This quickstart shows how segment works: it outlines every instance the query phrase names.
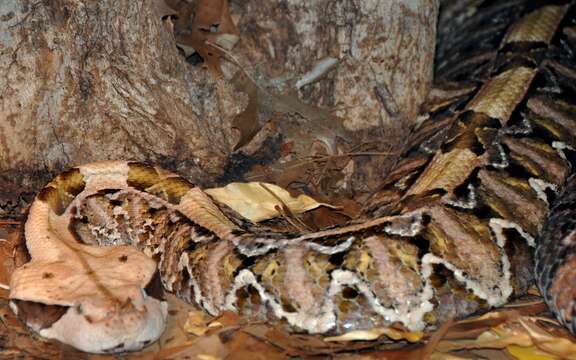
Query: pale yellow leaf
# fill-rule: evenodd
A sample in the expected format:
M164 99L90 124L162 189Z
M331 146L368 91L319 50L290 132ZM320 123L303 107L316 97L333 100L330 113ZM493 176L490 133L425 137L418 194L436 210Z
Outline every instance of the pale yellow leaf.
M369 330L362 330L352 331L339 336L327 337L323 339L326 341L333 342L337 342L360 341L358 340L366 341L378 339L380 336L385 335L389 338L395 340L406 340L410 342L417 342L421 340L423 336L423 333L419 331L411 332L404 332L389 328L374 328Z
M203 312L199 311L193 311L188 312L187 318L183 328L188 333L198 336L203 336L207 332L209 328L206 324L206 320Z
M509 327L506 323L481 333L476 339L470 340L450 340L440 341L437 347L437 350L445 352L464 349L472 349L491 348L502 349L512 344L527 347L532 345L532 342L528 334L518 326Z
M273 184L257 182L251 182L247 183L232 183L224 187L219 188L207 189L206 192L216 200L227 205L244 217L254 222L264 221L281 215L277 209L285 205L289 208L291 212L296 214L305 212L316 208L322 206L334 207L328 204L318 202L312 198L306 195L301 195L297 197L292 197L289 192L278 186Z
M436 348L438 351L445 352L466 349L480 349L484 348L503 349L507 349L510 354L520 359L565 359L576 360L576 343L565 337L561 337L549 333L535 323L535 320L529 317L522 317L516 322L508 323L504 323L482 333L476 339L470 340L451 340L441 341Z
M198 354L197 357L197 359L202 360L219 360L222 358L207 354Z
M509 353L516 358L520 360L555 360L560 358L546 353L534 347L524 347L515 345L511 345L506 348Z
M567 338L556 336L547 332L541 328L533 321L520 319L520 322L531 338L535 346L547 354L564 359L576 360L576 343Z

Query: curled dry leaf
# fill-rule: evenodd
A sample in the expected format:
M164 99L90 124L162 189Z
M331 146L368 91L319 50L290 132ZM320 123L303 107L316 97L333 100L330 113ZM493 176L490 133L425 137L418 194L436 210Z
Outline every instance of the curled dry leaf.
M517 322L510 322L504 323L480 334L477 338L470 340L455 340L441 341L438 345L436 349L441 352L447 352L468 349L480 349L484 348L505 349L512 354L518 354L520 359L576 359L576 344L566 338L550 334L535 324L534 319L527 317L519 318Z
M206 317L204 313L205 312L192 310L188 312L187 318L183 328L188 333L198 336L203 336L208 331L209 327L207 324Z
M467 178L470 174L481 162L481 158L468 149L457 148L447 153L437 153L418 180L410 189L406 195L418 195L434 189L440 189L444 190L448 193L450 193Z
M508 307L486 313L477 317L461 320L454 324L442 337L443 340L452 340L475 339L483 332L507 322L516 322L520 318L524 316L536 316L546 310L546 306L543 301L534 301L508 305Z
M179 46L189 46L193 48L201 55L209 69L216 75L221 75L220 60L222 53L214 44L228 50L232 49L239 40L238 32L229 12L228 0L201 0L197 2L192 31L188 34L177 34L176 39Z
M530 346L532 343L528 336L516 326L513 327L506 323L483 332L477 338L473 339L457 340L441 341L436 348L438 351L445 352L466 349L495 348L501 349L505 348L509 345L514 344L522 346Z
M393 340L406 340L413 343L420 341L423 337L423 332L419 331L409 332L411 331L401 331L390 328L375 328L368 330L364 330L352 331L339 336L329 337L324 338L325 341L332 342L336 342L358 341L358 340L365 341L375 340L381 336L384 335Z
M230 207L244 217L254 222L258 222L270 219L281 215L278 210L284 205L288 207L292 213L298 214L322 206L334 207L325 203L320 203L306 195L300 195L296 197L291 196L288 191L276 185L267 183L255 182L247 183L232 183L224 187L209 189L205 191L216 200Z
M548 354L563 359L576 359L576 343L567 338L548 333L542 328L538 326L529 318L525 320L520 318L520 323L529 335L536 347Z
M233 149L235 151L245 145L252 140L261 127L258 117L258 91L257 87L246 75L241 72L239 72L234 79L233 83L238 90L247 93L249 100L245 109L235 117L232 123L232 128L238 129L240 136L238 141L235 145Z
M228 326L236 326L239 322L239 318L238 314L230 312L226 312L217 319L213 319L207 316L205 312L195 309L189 311L185 322L183 328L188 334L192 334L196 336L203 336L210 330L217 329L221 329Z

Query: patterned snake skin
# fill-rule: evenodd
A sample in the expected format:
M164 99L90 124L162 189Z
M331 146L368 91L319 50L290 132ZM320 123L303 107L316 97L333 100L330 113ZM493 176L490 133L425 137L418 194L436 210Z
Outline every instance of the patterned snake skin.
M572 333L576 333L576 289L574 285L576 281L576 177L572 176L568 181L564 192L560 194L558 200L551 209L551 214L541 233L535 257L535 272L538 285L547 303L559 321L567 326Z
M437 79L452 90L444 89L444 100L430 103L430 115L415 132L419 145L405 152L370 212L377 215L374 219L309 234L272 233L227 216L200 190L176 174L134 162L105 162L82 165L56 177L37 197L26 225L26 242L32 261L16 270L11 281L11 304L22 320L45 337L55 338L90 352L113 352L138 349L156 339L162 331L167 309L157 284L215 315L225 310L237 311L250 318L284 322L297 331L335 333L399 323L410 329L422 329L484 309L505 304L512 296L522 295L533 281L532 249L539 241L536 262L538 284L556 316L574 330L575 277L574 232L574 179L558 200L546 225L550 204L562 190L572 171L576 141L576 22L574 2L478 1L463 9L457 2L445 9L438 52ZM136 247L157 262L160 276L155 276L154 263L132 248ZM72 289L80 272L89 280ZM116 276L120 279L113 286L103 280Z

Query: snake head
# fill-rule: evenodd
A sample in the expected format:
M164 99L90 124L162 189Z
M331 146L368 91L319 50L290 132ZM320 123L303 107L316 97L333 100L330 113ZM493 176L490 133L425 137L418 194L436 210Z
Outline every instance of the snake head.
M31 328L44 337L58 340L83 351L95 353L111 353L138 350L158 339L164 330L167 316L167 305L161 290L160 278L154 261L134 248L122 246L114 247L96 247L81 245L63 250L57 258L49 257L33 257L32 261L15 270L11 279L11 306L15 313Z

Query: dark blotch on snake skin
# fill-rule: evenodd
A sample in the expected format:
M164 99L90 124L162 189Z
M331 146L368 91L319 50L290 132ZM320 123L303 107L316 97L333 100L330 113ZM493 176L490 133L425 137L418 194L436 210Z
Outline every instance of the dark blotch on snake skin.
M48 305L36 302L19 300L14 300L12 301L18 310L17 315L23 322L34 328L39 330L51 327L56 322L68 311L69 307L57 305Z
M38 198L40 200L47 203L54 212L58 215L62 215L75 196L84 190L85 184L84 178L79 169L74 168L59 175L47 186L39 193Z

